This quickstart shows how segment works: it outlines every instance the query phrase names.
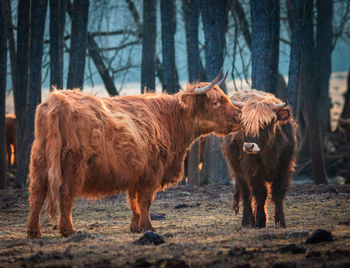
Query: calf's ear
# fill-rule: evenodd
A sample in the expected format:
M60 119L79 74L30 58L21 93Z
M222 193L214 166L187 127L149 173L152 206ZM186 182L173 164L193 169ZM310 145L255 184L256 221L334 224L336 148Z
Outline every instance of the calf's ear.
M276 110L277 119L283 123L286 124L291 115L291 113L289 109L281 109L277 111Z

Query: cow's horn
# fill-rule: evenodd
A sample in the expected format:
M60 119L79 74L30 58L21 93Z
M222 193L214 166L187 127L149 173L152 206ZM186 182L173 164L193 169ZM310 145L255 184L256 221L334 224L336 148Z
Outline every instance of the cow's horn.
M242 102L231 100L232 104L238 107L238 108L242 108L244 105L244 103Z
M275 103L273 106L273 110L276 111L274 110L279 110L285 108L287 105L288 107L288 102L285 98L284 103Z
M222 70L221 69L217 77L211 82L206 86L201 88L195 88L195 94L203 94L210 90L219 80L222 74Z
M228 75L228 70L225 75L217 84L220 88L224 83Z

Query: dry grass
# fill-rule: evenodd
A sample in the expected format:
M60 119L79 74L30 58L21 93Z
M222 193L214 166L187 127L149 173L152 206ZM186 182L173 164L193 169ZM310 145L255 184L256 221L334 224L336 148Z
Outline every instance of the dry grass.
M88 232L69 238L63 238L53 229L47 216L42 215L42 238L34 240L27 240L25 230L28 212L27 191L0 191L0 267L15 266L68 266L73 265L77 267L88 266L98 267L121 266L147 266L182 267L186 264L192 267L227 267L248 264L252 267L269 267L278 262L294 264L298 267L322 267L326 264L335 267L350 266L350 186L325 186L299 185L292 188L286 200L287 229L276 229L272 217L272 206L269 204L270 220L267 228L262 230L240 227L241 215L234 216L231 208L232 196L229 186L217 185L211 185L203 187L181 186L158 193L152 207L152 213L166 213L166 220L153 222L156 232L165 237L165 243L157 246L141 246L130 244L142 235L129 233L129 223L131 215L123 195L100 201L77 200L73 214L76 230ZM313 245L305 244L306 239L317 227L331 231L335 238L335 242L325 242ZM304 246L308 252L301 254L281 253L279 249L292 243ZM176 210L174 206L182 203L194 206ZM333 193L335 187L339 193Z

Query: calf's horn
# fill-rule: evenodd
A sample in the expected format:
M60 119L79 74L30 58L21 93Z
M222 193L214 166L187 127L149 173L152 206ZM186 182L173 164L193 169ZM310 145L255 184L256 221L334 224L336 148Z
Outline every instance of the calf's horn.
M221 69L217 77L211 82L206 86L201 88L195 88L195 94L199 95L202 94L203 94L210 90L219 80L222 74L222 70Z
M282 109L286 107L287 105L288 107L288 102L285 98L284 103L275 103L272 108L274 111Z
M238 108L242 108L244 105L244 103L242 102L231 100L232 104L238 107Z
M224 83L228 75L228 70L225 75L217 84L220 88Z

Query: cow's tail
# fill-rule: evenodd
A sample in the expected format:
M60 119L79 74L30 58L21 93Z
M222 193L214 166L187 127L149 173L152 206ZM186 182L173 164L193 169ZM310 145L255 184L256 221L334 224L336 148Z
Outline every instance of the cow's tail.
M46 149L46 154L48 165L48 193L47 212L51 218L53 226L55 223L57 212L58 205L60 197L59 193L59 189L62 183L61 161L60 160L61 156L62 140L59 125L59 107L56 106L51 109L48 114L48 123L49 129L48 129Z

